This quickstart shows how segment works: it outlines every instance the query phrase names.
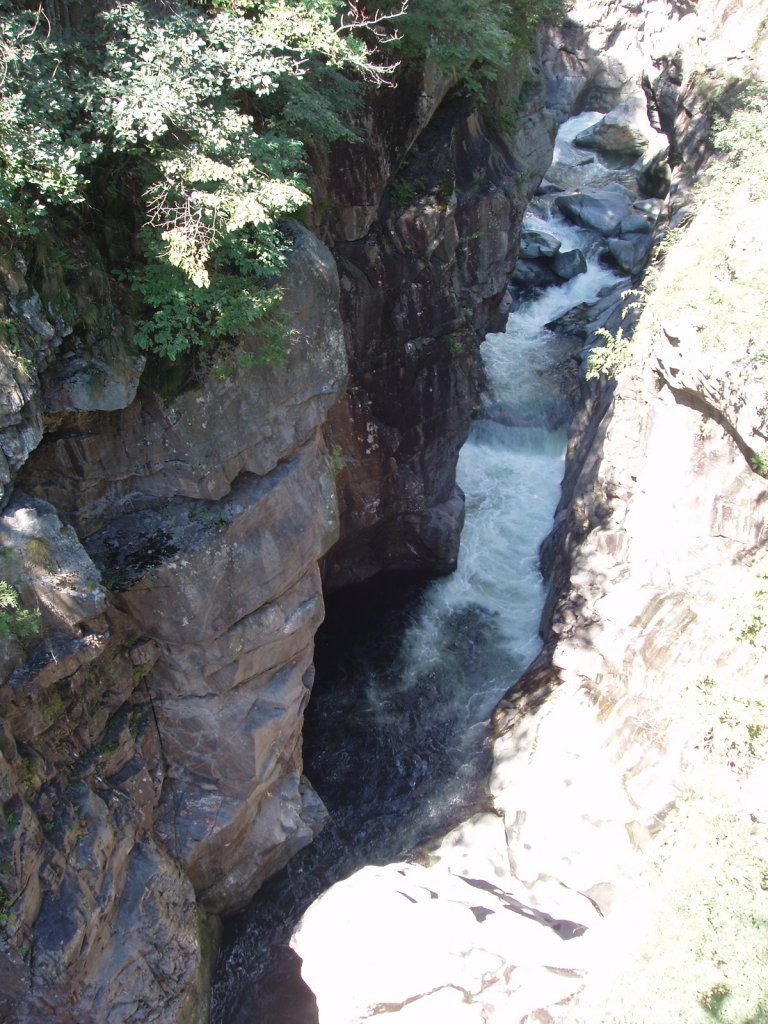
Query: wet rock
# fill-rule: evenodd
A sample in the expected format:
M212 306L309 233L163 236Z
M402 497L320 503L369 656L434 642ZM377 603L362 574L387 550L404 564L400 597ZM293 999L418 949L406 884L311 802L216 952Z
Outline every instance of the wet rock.
M551 266L543 261L519 260L516 264L510 279L513 284L523 289L534 287L545 287L551 284L556 280L556 276Z
M570 219L581 226L593 229L605 237L616 233L623 218L628 215L632 200L623 191L603 190L586 190L578 193L555 196L554 205Z
M636 213L630 213L621 220L618 231L621 237L635 233L651 234L653 227L653 221Z
M555 255L561 247L561 241L555 236L548 232L531 227L526 227L524 223L520 244L520 257L524 259L536 259L543 256L547 257Z
M569 280L587 270L587 261L582 251L578 249L574 249L566 252L558 252L552 260L552 265L553 269L558 276L564 280Z
M638 274L646 264L651 247L651 238L646 234L630 233L618 238L609 238L607 242L608 250L619 268L631 275Z
M544 196L553 195L563 191L563 188L545 179L543 179L535 192L537 196Z

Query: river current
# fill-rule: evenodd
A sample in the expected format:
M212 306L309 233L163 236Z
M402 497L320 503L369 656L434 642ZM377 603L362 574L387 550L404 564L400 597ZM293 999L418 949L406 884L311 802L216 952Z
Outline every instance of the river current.
M511 314L505 332L489 335L481 346L490 386L459 459L457 478L466 496L466 519L456 573L423 587L400 585L395 595L366 588L330 604L327 621L318 639L317 677L305 723L304 771L330 811L330 822L320 836L262 888L250 907L229 923L214 985L212 1017L214 1024L311 1024L317 1020L313 997L300 981L298 962L286 944L302 912L324 889L361 866L401 858L422 841L451 827L483 803L490 750L488 721L494 707L537 653L544 587L539 568L539 546L549 531L560 493L569 409L568 397L556 385L573 353L545 325L617 284L617 275L599 264L595 236L564 221L540 198L525 222L559 237L564 252L579 247L588 258L587 271L563 284L551 286ZM584 115L567 122L559 134L556 155L566 160L570 138L601 115Z

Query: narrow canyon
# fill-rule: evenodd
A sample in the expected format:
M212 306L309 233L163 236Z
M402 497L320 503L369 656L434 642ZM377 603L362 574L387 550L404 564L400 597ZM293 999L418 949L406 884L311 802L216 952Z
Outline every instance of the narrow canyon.
M89 1024L363 1024L522 1024L634 1019L608 1015L608 983L641 916L632 898L721 743L734 780L722 804L751 838L755 957L768 963L768 783L766 673L766 504L768 500L767 257L768 8L755 0L575 0L557 24L542 23L495 77L469 89L439 60L405 58L348 113L355 134L305 146L311 202L281 226L288 250L279 293L283 354L267 360L265 330L243 330L212 357L163 361L130 341L137 310L109 254L133 237L118 204L105 206L89 239L3 250L0 352L0 788L0 1020ZM713 1013L738 987L726 955L713 957L696 1006L669 1019L736 1021ZM765 994L737 1023L766 1020ZM704 713L721 689L730 710Z

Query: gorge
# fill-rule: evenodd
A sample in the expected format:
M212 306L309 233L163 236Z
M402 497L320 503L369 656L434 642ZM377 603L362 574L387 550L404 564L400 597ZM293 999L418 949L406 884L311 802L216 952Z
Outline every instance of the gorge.
M766 439L763 356L766 259L758 235L765 198L747 180L744 211L702 199L694 218L688 189L708 158L713 105L707 92L725 65L732 74L764 80L764 14L761 3L575 3L562 27L541 27L537 55L514 66L493 88L518 95L514 132L454 88L455 81L428 62L375 94L359 115L366 143L338 142L312 155L314 206L294 227L282 305L290 318L290 346L282 364L243 358L260 339L245 335L234 352L235 372L203 372L194 386L164 394L152 381L152 365L112 340L120 331L114 291L97 272L80 267L92 301L109 311L111 329L74 303L61 312L20 262L3 257L6 321L15 325L16 349L3 347L3 574L25 607L40 610L41 637L7 636L2 655L3 946L0 965L8 1020L204 1021L221 916L241 910L268 879L331 823L302 761L302 721L313 684L313 637L323 617L323 594L374 603L351 588L383 574L386 581L445 575L430 594L468 587L464 569L485 555L512 585L511 556L494 547L505 528L514 543L531 525L536 486L522 500L490 487L486 471L506 485L514 474L536 481L534 464L548 461L544 519L552 516L561 475L560 447L523 455L522 469L502 461L487 471L482 447L540 427L563 428L576 406L555 526L541 551L548 582L539 644L538 613L526 598L512 621L506 595L439 612L419 626L408 613L410 651L447 632L446 649L410 669L378 638L406 694L393 701L394 733L411 733L410 673L429 677L420 704L452 781L471 760L457 735L457 758L443 716L460 718L477 700L477 749L491 775L403 839L390 836L398 804L382 816L386 853L332 888L308 910L292 941L324 1024L398 1016L401 1021L574 1020L581 990L617 944L613 910L666 818L701 768L710 730L682 700L691 687L707 691L737 679L760 694L765 482L759 466ZM615 188L598 248L613 265L574 275L561 303L529 298L557 273L541 202L594 222L596 204L572 203L572 166L547 171L557 124L594 109L599 131L633 137L611 174L638 186L637 199ZM429 773L429 742L399 751L387 740L372 789L417 790ZM752 781L729 797L734 816L751 818L756 843L766 830L765 785ZM392 680L369 683L367 693L317 691L344 718L380 703ZM582 378L595 328L609 332L603 358L616 360L594 384ZM524 331L537 303L554 329L539 365L540 339ZM677 231L643 282L655 222ZM487 500L493 526L467 526L456 471L471 507ZM538 590L538 545L550 526L537 524L522 557ZM521 399L529 394L526 372L545 387L533 429ZM753 700L745 727L754 747L765 730L765 705ZM458 695L459 717L444 697L468 661L473 691ZM722 218L731 218L722 273L712 246ZM705 991L735 987L727 965L717 965ZM344 758L316 735L312 757L333 765ZM701 342L707 330L733 333L725 354ZM506 347L522 352L499 391ZM521 521L502 527L497 514L520 502ZM489 669L498 648L515 650L513 664ZM217 1009L220 1021L237 1019L230 996ZM575 163L603 167L584 144ZM492 744L482 745L483 721L492 718ZM389 865L430 835L419 854ZM632 357L620 351L633 323Z

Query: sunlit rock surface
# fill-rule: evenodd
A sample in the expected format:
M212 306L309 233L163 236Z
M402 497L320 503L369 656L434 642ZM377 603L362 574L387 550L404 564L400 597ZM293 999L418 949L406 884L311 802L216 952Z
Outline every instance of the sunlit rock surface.
M9 933L21 949L34 945L36 972L29 982L28 1020L40 1005L72 1006L79 1021L190 1021L204 1018L215 919L205 915L240 907L263 880L311 838L324 822L324 809L301 774L301 720L311 687L313 638L323 610L318 561L338 532L332 465L318 430L326 411L338 397L346 376L335 264L324 245L299 226L284 286L290 329L287 360L279 366L242 366L164 404L146 391L113 413L62 387L68 368L57 368L50 387L50 432L21 470L28 492L15 491L0 523L6 579L17 586L22 606L41 609L40 636L4 644L2 779L7 828L2 841L4 898L14 903Z
M768 487L749 463L765 435L764 375L745 349L740 373L702 348L676 315L675 283L662 272L635 333L636 360L612 382L587 392L572 432L563 496L547 558L552 575L552 598L545 609L543 652L497 708L491 792L494 813L473 818L439 844L429 844L409 862L369 868L334 886L310 908L292 939L317 997L321 1024L355 1024L380 1018L479 1022L572 1020L580 989L615 956L633 921L610 919L626 878L652 845L666 815L697 772L705 742L681 711L684 690L712 673L764 682L765 666L758 648L737 639L741 599L754 588L756 560L764 546ZM700 57L702 39L741 60L744 55L730 18L744 30L757 28L758 5L674 6L650 3L640 26L623 5L578 4L572 17L583 21L554 36L560 47L548 64L553 92L563 84L573 103L606 111L635 92L651 57L679 37ZM743 813L757 823L766 810L759 779L744 795ZM647 230L624 208L610 229L647 237ZM702 297L691 322L706 322L716 314ZM675 140L682 152L694 143L683 133ZM617 314L608 323L614 334L622 321Z

